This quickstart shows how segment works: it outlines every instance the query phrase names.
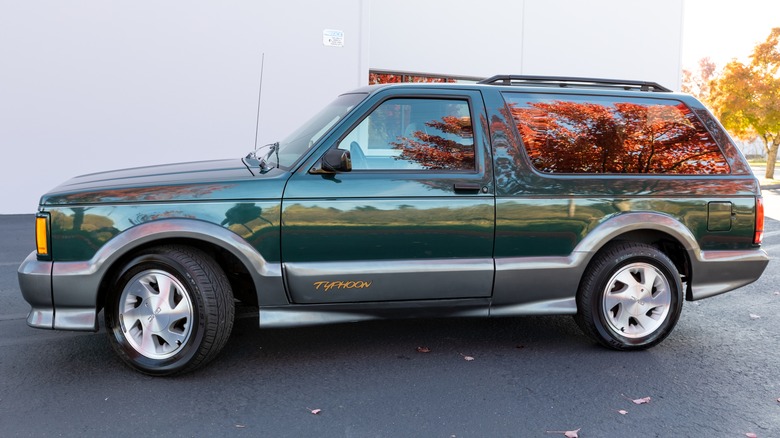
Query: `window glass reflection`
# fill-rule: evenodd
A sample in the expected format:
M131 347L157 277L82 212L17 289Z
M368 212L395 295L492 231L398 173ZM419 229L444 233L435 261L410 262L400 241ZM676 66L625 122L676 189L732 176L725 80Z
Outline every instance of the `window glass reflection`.
M692 111L681 102L661 99L617 98L601 96L529 95L518 93L504 93L506 102L523 140L524 145L533 164L539 171L551 173L726 174L730 172L728 164L716 143Z
M438 99L391 99L381 104L339 143L339 148L350 151L353 170L370 169L381 170L404 169L458 171L475 171L475 151L472 125L468 102L464 100Z

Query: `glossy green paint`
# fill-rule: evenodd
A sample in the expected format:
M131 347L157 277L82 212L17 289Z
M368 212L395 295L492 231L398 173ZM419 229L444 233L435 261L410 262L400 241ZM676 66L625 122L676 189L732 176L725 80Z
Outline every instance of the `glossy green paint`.
M186 219L204 221L221 225L244 238L269 261L279 261L279 232L281 195L289 173L276 169L263 173L250 171L240 159L187 163L120 170L80 176L69 180L42 197L41 207L51 215L52 256L54 261L79 261L91 259L100 247L122 232L136 225L166 219Z
M665 214L685 225L699 242L702 250L722 250L751 248L754 222L754 198L731 198L732 208L730 213L731 229L713 232L708 230L708 203L715 200L704 198L681 198L673 200L654 198L618 198L604 199L575 197L554 199L528 198L499 199L497 203L496 238L495 257L508 257L568 256L590 232L612 217L622 214L653 212ZM652 229L652 225L648 223L648 229Z
M344 124L330 135L313 156L291 178L285 190L282 217L282 255L285 262L434 259L439 258L490 258L493 250L494 206L492 169L490 165L488 135L485 129L485 111L480 92L441 88L433 90L410 87L394 89L392 94L380 92L366 99L360 111L347 118ZM390 96L448 98L457 98L469 101L473 124L477 169L473 172L362 170L333 174L314 174L310 172L324 152L335 145L375 107ZM456 190L458 184L472 184L477 190Z
M42 197L40 205L80 205L126 203L203 201L214 200L237 200L280 199L284 183L290 174L280 169L273 169L264 173L252 171L239 159L172 164L110 171L79 176L65 182Z
M493 244L493 203L491 198L476 197L469 199L448 199L444 198L335 201L329 200L286 202L283 212L283 255L285 262L298 262L464 258L487 258L492 256Z
M141 224L175 218L202 221L218 224L232 231L250 243L268 262L280 261L279 246L279 224L280 204L278 200L274 201L242 202L156 203L148 203L128 205L116 204L87 206L51 207L47 209L51 216L52 256L55 261L77 261L88 260L93 257L99 248L124 231Z

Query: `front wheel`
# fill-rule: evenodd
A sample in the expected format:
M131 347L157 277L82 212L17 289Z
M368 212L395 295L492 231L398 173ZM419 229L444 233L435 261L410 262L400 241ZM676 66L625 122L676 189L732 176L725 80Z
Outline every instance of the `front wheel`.
M233 294L224 272L213 259L199 249L180 245L168 245L152 248L138 255L125 266L108 296L105 311L105 321L111 345L124 362L143 373L154 375L170 375L190 371L211 361L225 345L232 329L234 314Z
M673 262L662 252L653 246L633 242L613 243L597 255L588 267L580 286L577 297L578 312L575 319L583 332L603 345L618 350L646 349L657 344L667 337L678 321L682 307L682 287L679 274Z

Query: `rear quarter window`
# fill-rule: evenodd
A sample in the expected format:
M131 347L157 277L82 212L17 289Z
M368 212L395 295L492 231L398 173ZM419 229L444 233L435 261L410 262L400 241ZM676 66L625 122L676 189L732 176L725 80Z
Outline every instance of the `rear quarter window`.
M530 160L536 169L544 173L592 174L729 174L730 170L728 163L714 139L695 115L684 103L670 99L649 99L625 97L511 93L503 93L509 111L515 122Z

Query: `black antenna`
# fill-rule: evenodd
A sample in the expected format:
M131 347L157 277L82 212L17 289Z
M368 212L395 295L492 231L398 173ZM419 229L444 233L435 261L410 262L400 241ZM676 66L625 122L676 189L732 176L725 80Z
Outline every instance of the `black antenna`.
M264 65L264 51L261 56L261 67L259 88L258 97L257 111L256 124L256 129L254 145L255 154L257 150L257 145L259 130L260 112L260 108L262 92L262 88Z

